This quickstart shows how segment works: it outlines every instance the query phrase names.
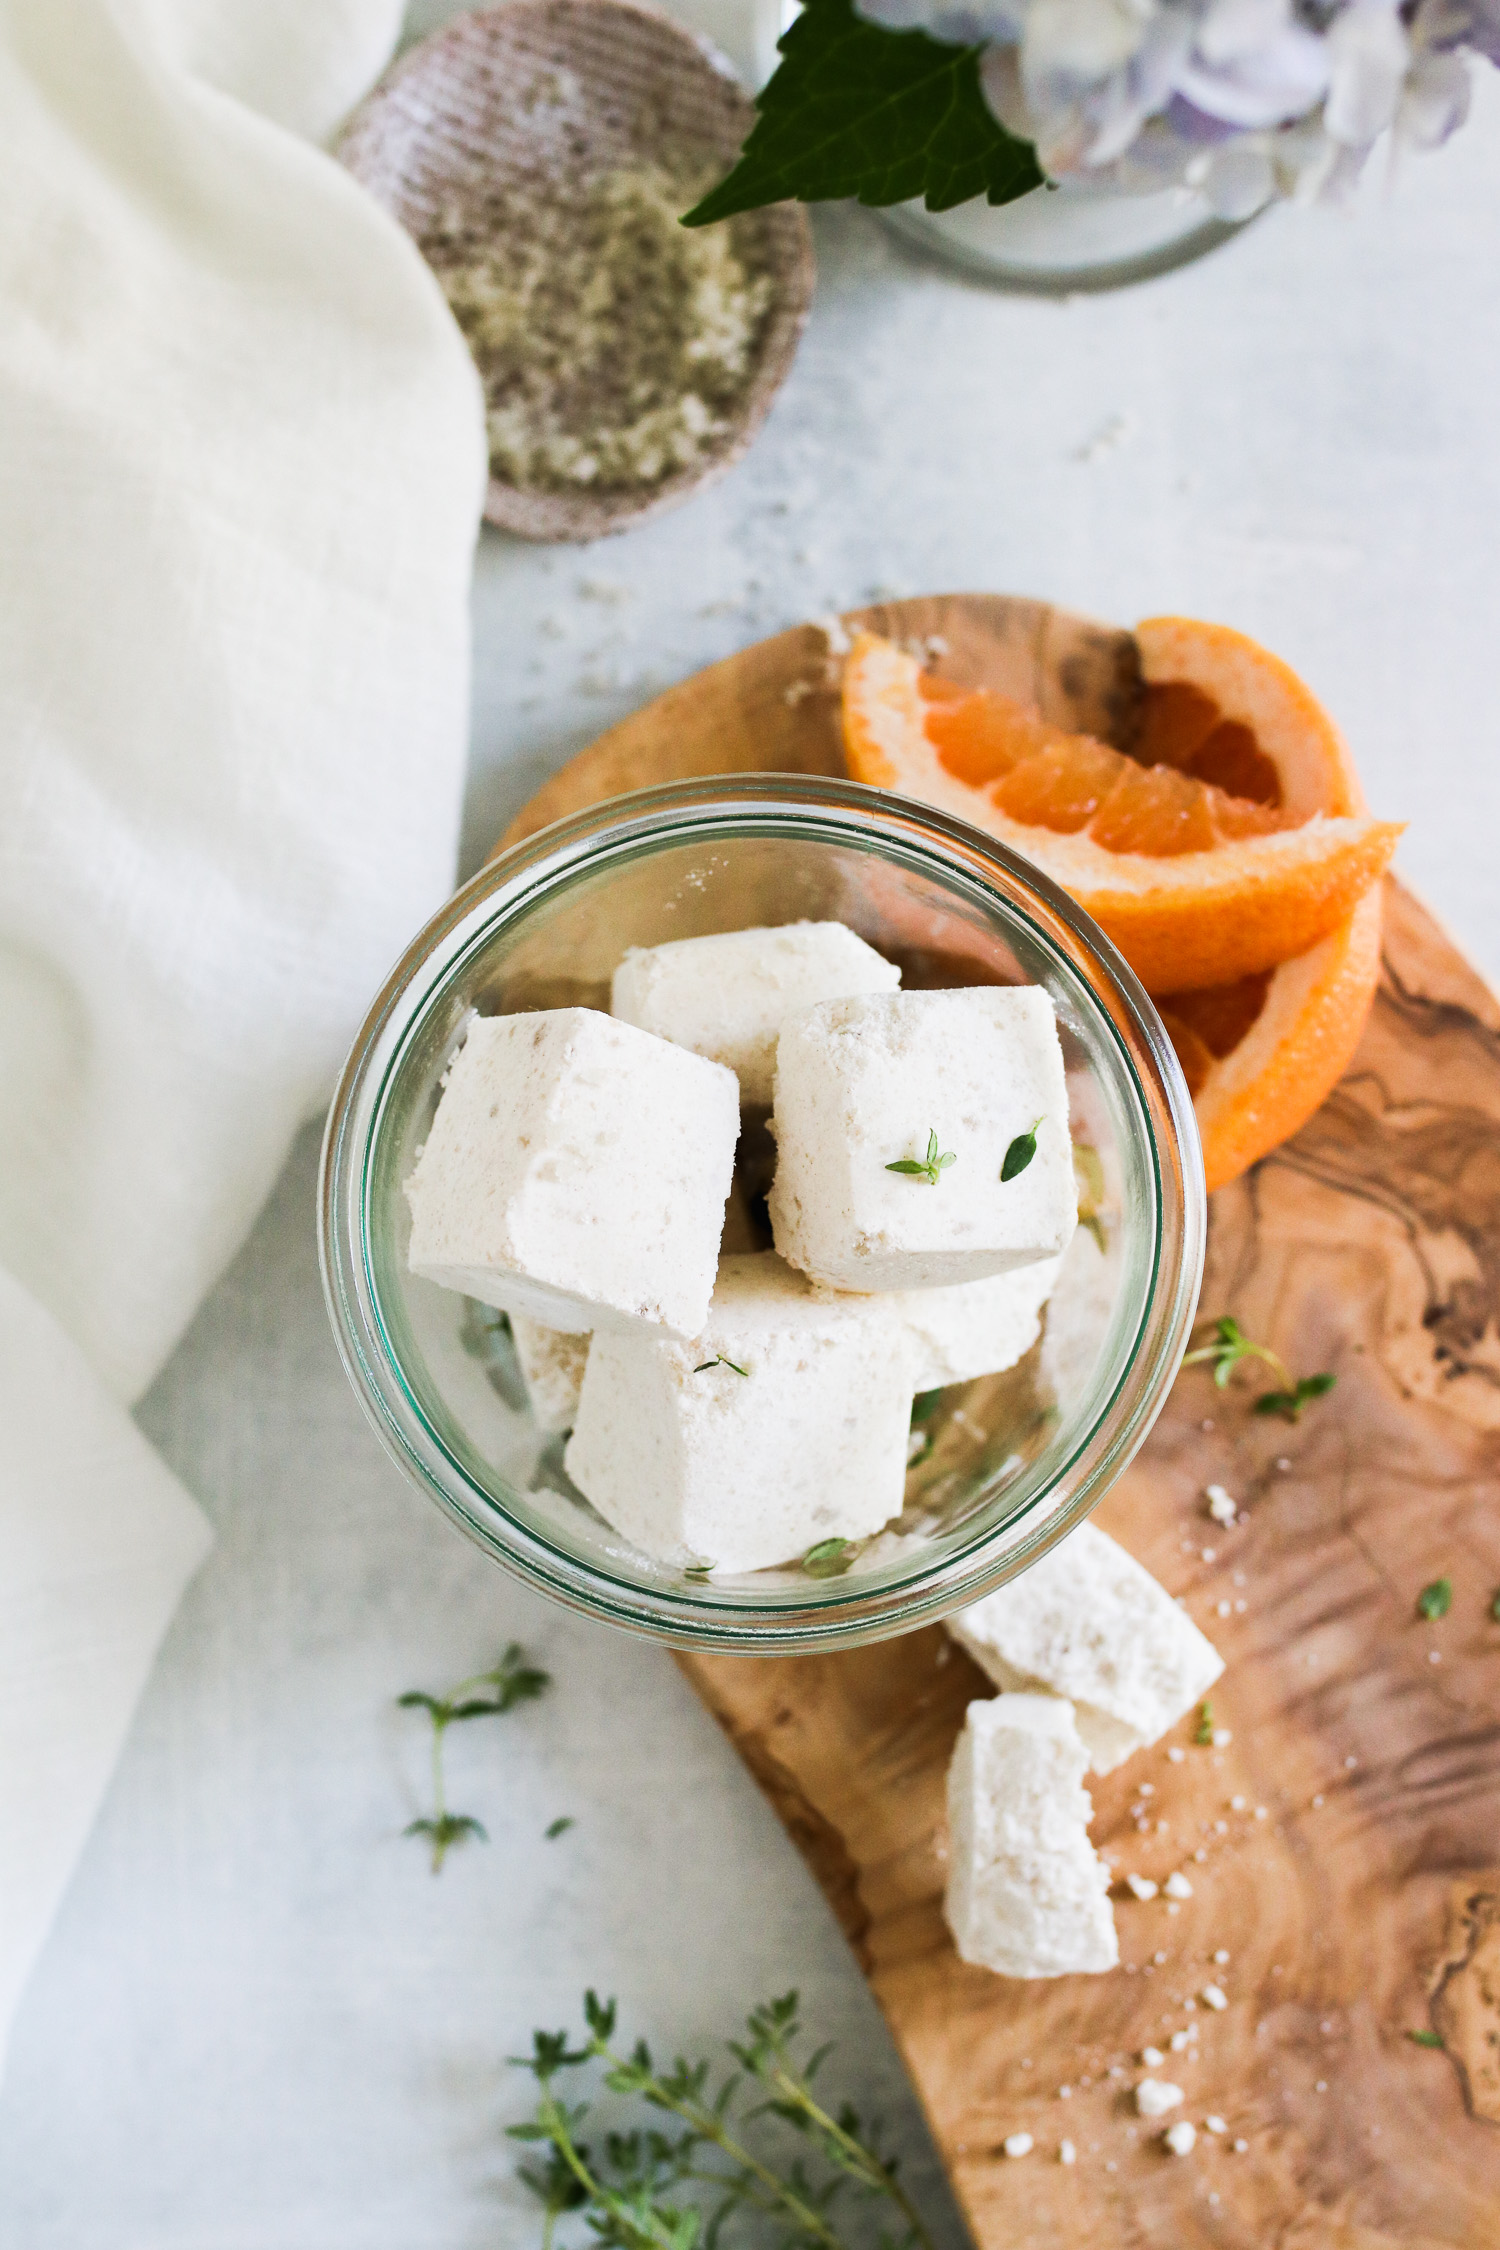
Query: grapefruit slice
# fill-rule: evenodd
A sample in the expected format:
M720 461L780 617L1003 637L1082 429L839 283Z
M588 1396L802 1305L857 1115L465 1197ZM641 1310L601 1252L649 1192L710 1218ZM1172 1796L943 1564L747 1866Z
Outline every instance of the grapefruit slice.
M1266 974L1213 990L1178 995L1163 1001L1161 1013L1193 1094L1209 1190L1225 1185L1294 1133L1321 1104L1347 1068L1362 1034L1379 973L1383 895L1379 884L1372 886L1340 927L1305 954Z
M1100 922L1153 994L1231 985L1305 953L1336 930L1389 864L1402 827L1366 818L1352 759L1327 714L1280 661L1228 628L1163 617L1138 629L1145 688L1135 755L1057 727L1015 700L990 690L966 693L923 675L913 655L867 632L857 635L845 663L842 726L851 777L940 806L999 837L1043 868Z

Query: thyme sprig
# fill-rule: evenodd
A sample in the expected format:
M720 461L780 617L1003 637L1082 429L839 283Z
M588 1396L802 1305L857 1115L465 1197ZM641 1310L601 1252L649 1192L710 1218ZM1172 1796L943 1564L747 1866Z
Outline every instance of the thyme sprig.
M533 2118L508 2130L511 2138L545 2148L544 2161L520 2166L520 2177L545 2207L543 2250L551 2250L557 2221L578 2212L601 2250L717 2250L722 2231L735 2215L776 2221L786 2250L844 2250L848 2238L834 2227L835 2209L851 2190L893 2208L905 2230L895 2237L881 2231L882 2250L932 2250L931 2237L897 2177L897 2162L881 2153L879 2127L867 2131L848 2105L833 2113L812 2089L827 2046L802 2062L794 2051L803 2037L795 1991L751 2011L745 2040L725 2042L735 2066L715 2088L707 2059L658 2067L643 2040L627 2054L615 2045L616 2005L589 1992L584 2000L585 2034L575 2047L566 2032L535 2032L531 2056L511 2058L536 2078L540 2098ZM678 2123L675 2131L653 2123L584 2140L581 2132L590 2104L569 2102L557 2086L562 2075L591 2064L602 2067L604 2087ZM776 2149L751 2146L746 2128L773 2118L802 2144L790 2162L778 2166ZM758 2087L765 2097L737 2115L744 2096Z
M447 1806L444 1749L446 1731L453 1724L508 1712L518 1704L540 1697L551 1683L550 1674L528 1663L520 1645L512 1642L494 1668L462 1681L441 1697L416 1689L397 1697L398 1708L419 1708L427 1711L431 1725L432 1815L413 1820L402 1833L407 1836L424 1836L431 1844L433 1874L440 1873L449 1850L469 1837L488 1842L487 1830L476 1817L453 1812ZM474 1691L492 1689L488 1697Z
M957 1152L940 1152L937 1132L930 1128L925 1156L921 1158L903 1158L887 1164L884 1168L889 1172L922 1179L933 1186L939 1183L942 1172L957 1162Z
M1223 1316L1214 1323L1212 1339L1185 1355L1182 1365L1212 1364L1215 1385L1223 1390L1240 1363L1257 1359L1269 1367L1278 1380L1278 1388L1264 1394L1254 1402L1252 1412L1262 1416L1276 1414L1296 1423L1306 1406L1333 1389L1337 1375L1326 1371L1295 1380L1279 1355L1270 1347L1248 1338L1232 1316Z
M748 1378L749 1370L720 1353L709 1360L695 1367L693 1371L695 1374L708 1371L721 1365L742 1377Z

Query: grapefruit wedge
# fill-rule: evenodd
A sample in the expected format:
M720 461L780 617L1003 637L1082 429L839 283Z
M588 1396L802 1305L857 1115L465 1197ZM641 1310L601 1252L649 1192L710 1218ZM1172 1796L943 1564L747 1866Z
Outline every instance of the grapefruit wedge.
M1042 867L1097 919L1154 995L1236 984L1304 954L1337 931L1389 864L1402 827L1367 818L1350 753L1314 698L1279 660L1227 628L1162 617L1137 629L1145 686L1133 755L1058 726L996 691L963 692L923 674L916 658L889 641L861 632L845 661L842 710L846 760L852 778L937 805L994 834Z
M1209 1190L1229 1183L1294 1133L1319 1107L1348 1067L1363 1032L1380 968L1383 891L1378 884L1368 891L1342 925L1303 956L1236 985L1164 998L1160 1009L1193 1096Z

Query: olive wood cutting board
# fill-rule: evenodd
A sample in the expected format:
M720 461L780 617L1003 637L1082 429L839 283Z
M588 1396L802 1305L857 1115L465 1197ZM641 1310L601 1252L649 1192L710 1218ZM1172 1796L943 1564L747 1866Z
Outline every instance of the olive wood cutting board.
M1146 1446L1097 1516L1186 1605L1227 1659L1213 1708L1230 1744L1197 1748L1189 1720L1164 1742L1092 1785L1095 1841L1124 1872L1188 1875L1193 1895L1177 1904L1116 1896L1123 1968L1106 1976L1012 1982L959 1962L941 1916L944 1771L968 1701L990 1688L938 1628L849 1653L779 1659L686 1655L681 1665L768 1795L839 1917L907 2062L980 2250L1378 2250L1500 2246L1500 1625L1491 1616L1500 1567L1500 1005L1430 915L1390 881L1380 992L1351 1071L1298 1136L1213 1199L1202 1314L1232 1313L1300 1373L1333 1368L1338 1387L1296 1426L1251 1416L1254 1379L1218 1392L1202 1367L1182 1374ZM602 737L544 787L505 841L607 796L671 778L740 771L840 774L836 659L821 628L789 630L678 685ZM935 670L1033 695L1050 715L1102 731L1127 724L1135 665L1131 638L1023 600L954 595L862 611L872 628L925 645ZM1174 2159L1131 2099L1151 2045L1199 2132L1192 2155ZM1233 1529L1209 1520L1208 1484L1224 1484L1242 1509ZM1416 1596L1446 1575L1452 1612L1424 1622ZM1031 2133L1033 2153L1007 2160L1002 2140Z

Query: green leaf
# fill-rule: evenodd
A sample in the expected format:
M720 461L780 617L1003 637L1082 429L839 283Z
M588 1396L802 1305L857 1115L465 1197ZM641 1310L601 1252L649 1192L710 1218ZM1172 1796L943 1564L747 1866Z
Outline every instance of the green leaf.
M1205 1701L1200 1706L1198 1720L1193 1739L1196 1745L1205 1747L1212 1746L1215 1725L1211 1703Z
M1444 2041L1436 2032L1426 2029L1408 2030L1405 2035L1411 2042L1423 2048L1444 2050Z
M843 1574L848 1570L855 1556L854 1544L844 1538L831 1538L815 1544L803 1556L802 1567L806 1574L815 1578L825 1578Z
M1495 1622L1500 1622L1500 1590L1497 1590L1490 1603L1490 1616Z
M1039 1118L1028 1132L1015 1137L1008 1146L1001 1168L1000 1177L1002 1183L1009 1182L1027 1168L1036 1155L1036 1134L1043 1119Z
M1426 1585L1418 1596L1417 1609L1419 1615L1429 1621L1438 1619L1447 1615L1452 1605L1453 1592L1451 1580L1445 1576Z
M684 225L697 226L788 199L812 202L853 197L875 208L923 197L929 210L942 211L979 196L1001 205L1044 184L1032 146L1007 132L987 106L978 75L979 48L940 44L921 31L891 32L861 18L849 0L811 0L778 44L783 60L756 102L760 114L731 173L685 216Z
M915 1395L912 1403L910 1426L915 1429L929 1421L939 1408L944 1394L941 1387Z
M721 1354L696 1367L692 1372L697 1373L709 1371L718 1366L723 1366L740 1376L748 1378L749 1370Z
M926 1153L921 1159L903 1159L888 1163L885 1167L888 1171L902 1175L922 1178L932 1185L938 1184L942 1172L957 1162L956 1152L940 1152L936 1130L930 1130Z
M544 1831L544 1840L553 1840L560 1836L576 1824L575 1816L561 1816L552 1821Z

